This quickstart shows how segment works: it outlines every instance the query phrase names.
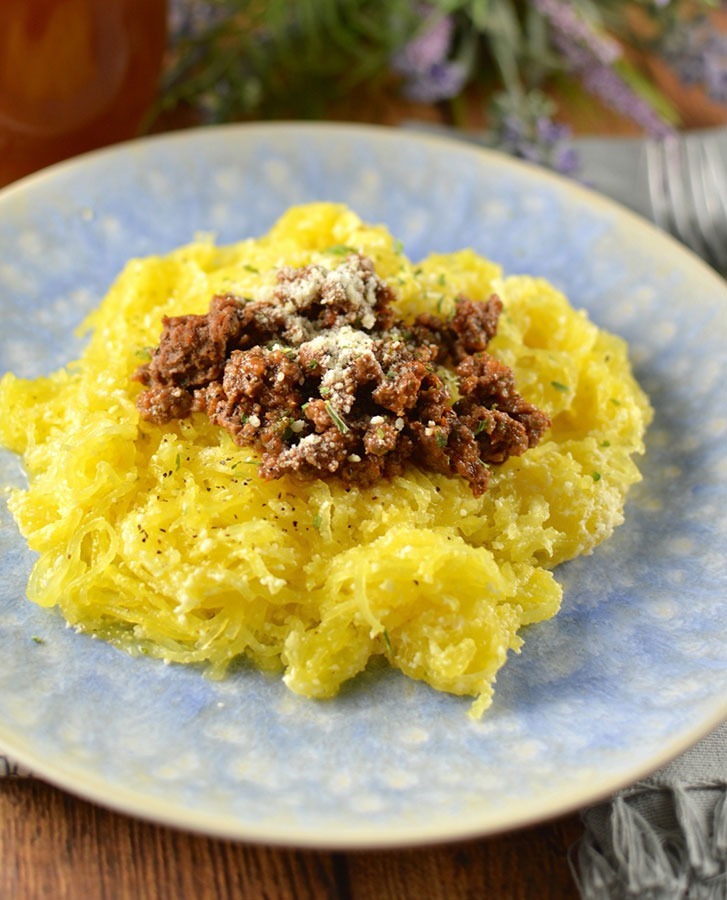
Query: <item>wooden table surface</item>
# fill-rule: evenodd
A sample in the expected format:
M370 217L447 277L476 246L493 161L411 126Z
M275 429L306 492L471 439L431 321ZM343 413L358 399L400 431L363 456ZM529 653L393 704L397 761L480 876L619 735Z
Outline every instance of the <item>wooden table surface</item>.
M579 815L571 815L512 833L467 842L401 850L354 852L320 852L275 848L215 839L161 827L106 810L33 778L0 778L0 900L177 900L225 900L231 898L262 900L299 900L327 898L334 900L513 900L568 900L579 896L569 868L568 852L582 832ZM669 74L656 68L653 75L673 97L687 126L702 127L727 123L727 110L705 100L696 88L679 88ZM577 132L634 133L632 124L590 102L565 111ZM339 117L391 123L411 117L437 121L437 115L426 108L397 106L359 107L354 117L343 110Z
M577 815L490 839L414 849L341 853L280 849L208 838L145 823L98 807L34 779L0 779L0 897L4 900L225 900L232 898L263 900L467 900L568 900L579 896L568 867L567 852L582 831Z

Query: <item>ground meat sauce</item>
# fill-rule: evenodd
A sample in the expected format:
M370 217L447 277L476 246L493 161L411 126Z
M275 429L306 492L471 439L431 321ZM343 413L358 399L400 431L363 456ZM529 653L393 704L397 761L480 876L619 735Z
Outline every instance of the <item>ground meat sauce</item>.
M133 377L147 387L136 401L142 417L160 424L198 412L229 431L238 445L251 445L261 452L260 476L271 480L288 473L307 478L340 478L345 484L371 485L379 479L402 473L408 461L435 472L464 477L477 497L487 489L490 464L501 463L535 445L549 426L549 417L524 400L516 390L512 371L485 351L495 333L502 303L494 294L485 304L459 297L453 317L447 320L431 314L419 315L411 325L397 320L391 307L394 292L376 275L371 259L352 254L333 271L318 265L278 270L276 286L265 299L247 300L228 295L213 297L208 314L165 318L159 346ZM455 372L459 396L454 398L441 376L443 367Z

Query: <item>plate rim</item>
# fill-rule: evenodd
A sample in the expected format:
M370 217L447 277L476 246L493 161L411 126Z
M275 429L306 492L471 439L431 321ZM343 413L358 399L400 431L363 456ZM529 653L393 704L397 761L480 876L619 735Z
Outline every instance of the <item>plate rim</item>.
M658 759L651 759L600 784L597 792L581 785L555 810L545 801L535 805L523 802L509 815L478 817L443 832L441 826L394 827L388 832L370 825L346 829L344 834L333 825L322 828L299 826L286 833L276 826L243 824L229 815L215 815L173 806L167 801L145 795L135 790L110 785L97 776L86 776L82 783L73 779L73 769L57 767L30 752L18 751L0 734L0 750L30 770L30 777L38 777L78 797L121 814L132 816L154 824L217 838L253 844L323 851L344 851L412 848L488 837L536 826L599 804L618 791L652 774L678 757L727 721L727 699L710 720L670 743Z
M282 119L267 121L215 123L137 136L117 143L96 148L49 165L0 188L0 215L5 200L46 180L52 180L87 163L124 153L132 153L155 145L181 143L206 137L282 131L358 133L376 139L411 139L418 143L427 143L490 159L516 172L527 173L584 198L591 205L601 205L632 225L644 229L701 270L702 275L709 275L716 284L727 287L727 280L715 271L707 262L669 233L664 231L646 217L576 179L530 161L516 157L497 148L436 131L411 127L372 123L329 120L309 121Z
M666 765L727 720L727 700L715 695L716 703L710 705L711 715L673 739L647 761L627 768L598 783L598 788L574 787L555 809L549 794L537 803L525 802L490 815L484 808L477 817L468 813L461 825L442 832L442 825L377 828L375 822L334 834L335 824L311 828L301 824L284 834L278 826L254 826L227 814L213 814L171 804L168 799L146 795L137 790L109 783L98 775L80 775L73 766L58 765L43 759L40 755L16 745L12 735L3 734L5 726L0 724L0 749L14 761L28 768L33 774L73 794L113 810L162 825L213 836L259 844L333 850L375 849L415 846L488 836L534 825L589 806ZM254 139L268 132L331 132L343 135L360 135L372 140L402 138L435 146L441 151L454 150L487 159L514 172L523 172L583 198L592 210L599 206L632 226L648 230L649 234L683 258L691 267L698 266L702 276L711 275L727 298L727 283L697 256L645 218L595 190L562 175L508 155L496 149L462 141L453 136L386 125L359 123L279 121L214 125L148 135L84 153L31 174L0 190L0 217L7 202L24 192L38 190L96 160L145 151L146 147L189 143L199 139L226 140L228 136L248 135Z

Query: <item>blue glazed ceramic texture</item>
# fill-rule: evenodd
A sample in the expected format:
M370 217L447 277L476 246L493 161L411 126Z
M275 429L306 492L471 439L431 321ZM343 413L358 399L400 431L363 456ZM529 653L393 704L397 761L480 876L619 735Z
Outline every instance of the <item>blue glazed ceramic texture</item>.
M566 599L557 619L527 629L525 647L500 673L493 707L479 723L466 717L469 702L437 693L384 668L370 670L330 703L295 698L278 681L246 669L217 684L196 671L133 658L65 628L59 616L25 601L25 583L32 559L3 505L0 528L0 747L59 785L122 810L206 832L255 840L326 846L386 845L493 832L578 807L634 779L686 748L727 714L727 552L727 392L723 389L727 327L727 287L705 266L647 224L582 188L506 158L439 138L351 126L273 125L206 130L137 142L57 167L0 193L0 369L34 376L66 363L82 346L72 330L100 299L128 257L168 251L203 231L225 243L264 232L290 204L316 200L345 201L368 221L386 223L412 257L469 246L501 263L508 272L545 275L601 325L630 341L636 372L657 408L640 484L629 497L626 524L593 555L559 568ZM5 452L0 460L2 482L23 483L18 460Z

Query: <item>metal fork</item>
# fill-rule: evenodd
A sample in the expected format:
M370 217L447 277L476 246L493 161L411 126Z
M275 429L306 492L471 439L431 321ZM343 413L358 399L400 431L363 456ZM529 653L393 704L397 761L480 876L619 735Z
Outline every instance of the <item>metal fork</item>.
M674 136L646 142L646 161L649 193L654 221L663 229L670 232L703 258L722 274L727 276L727 150L723 156L718 137L711 135L694 134L682 137Z

